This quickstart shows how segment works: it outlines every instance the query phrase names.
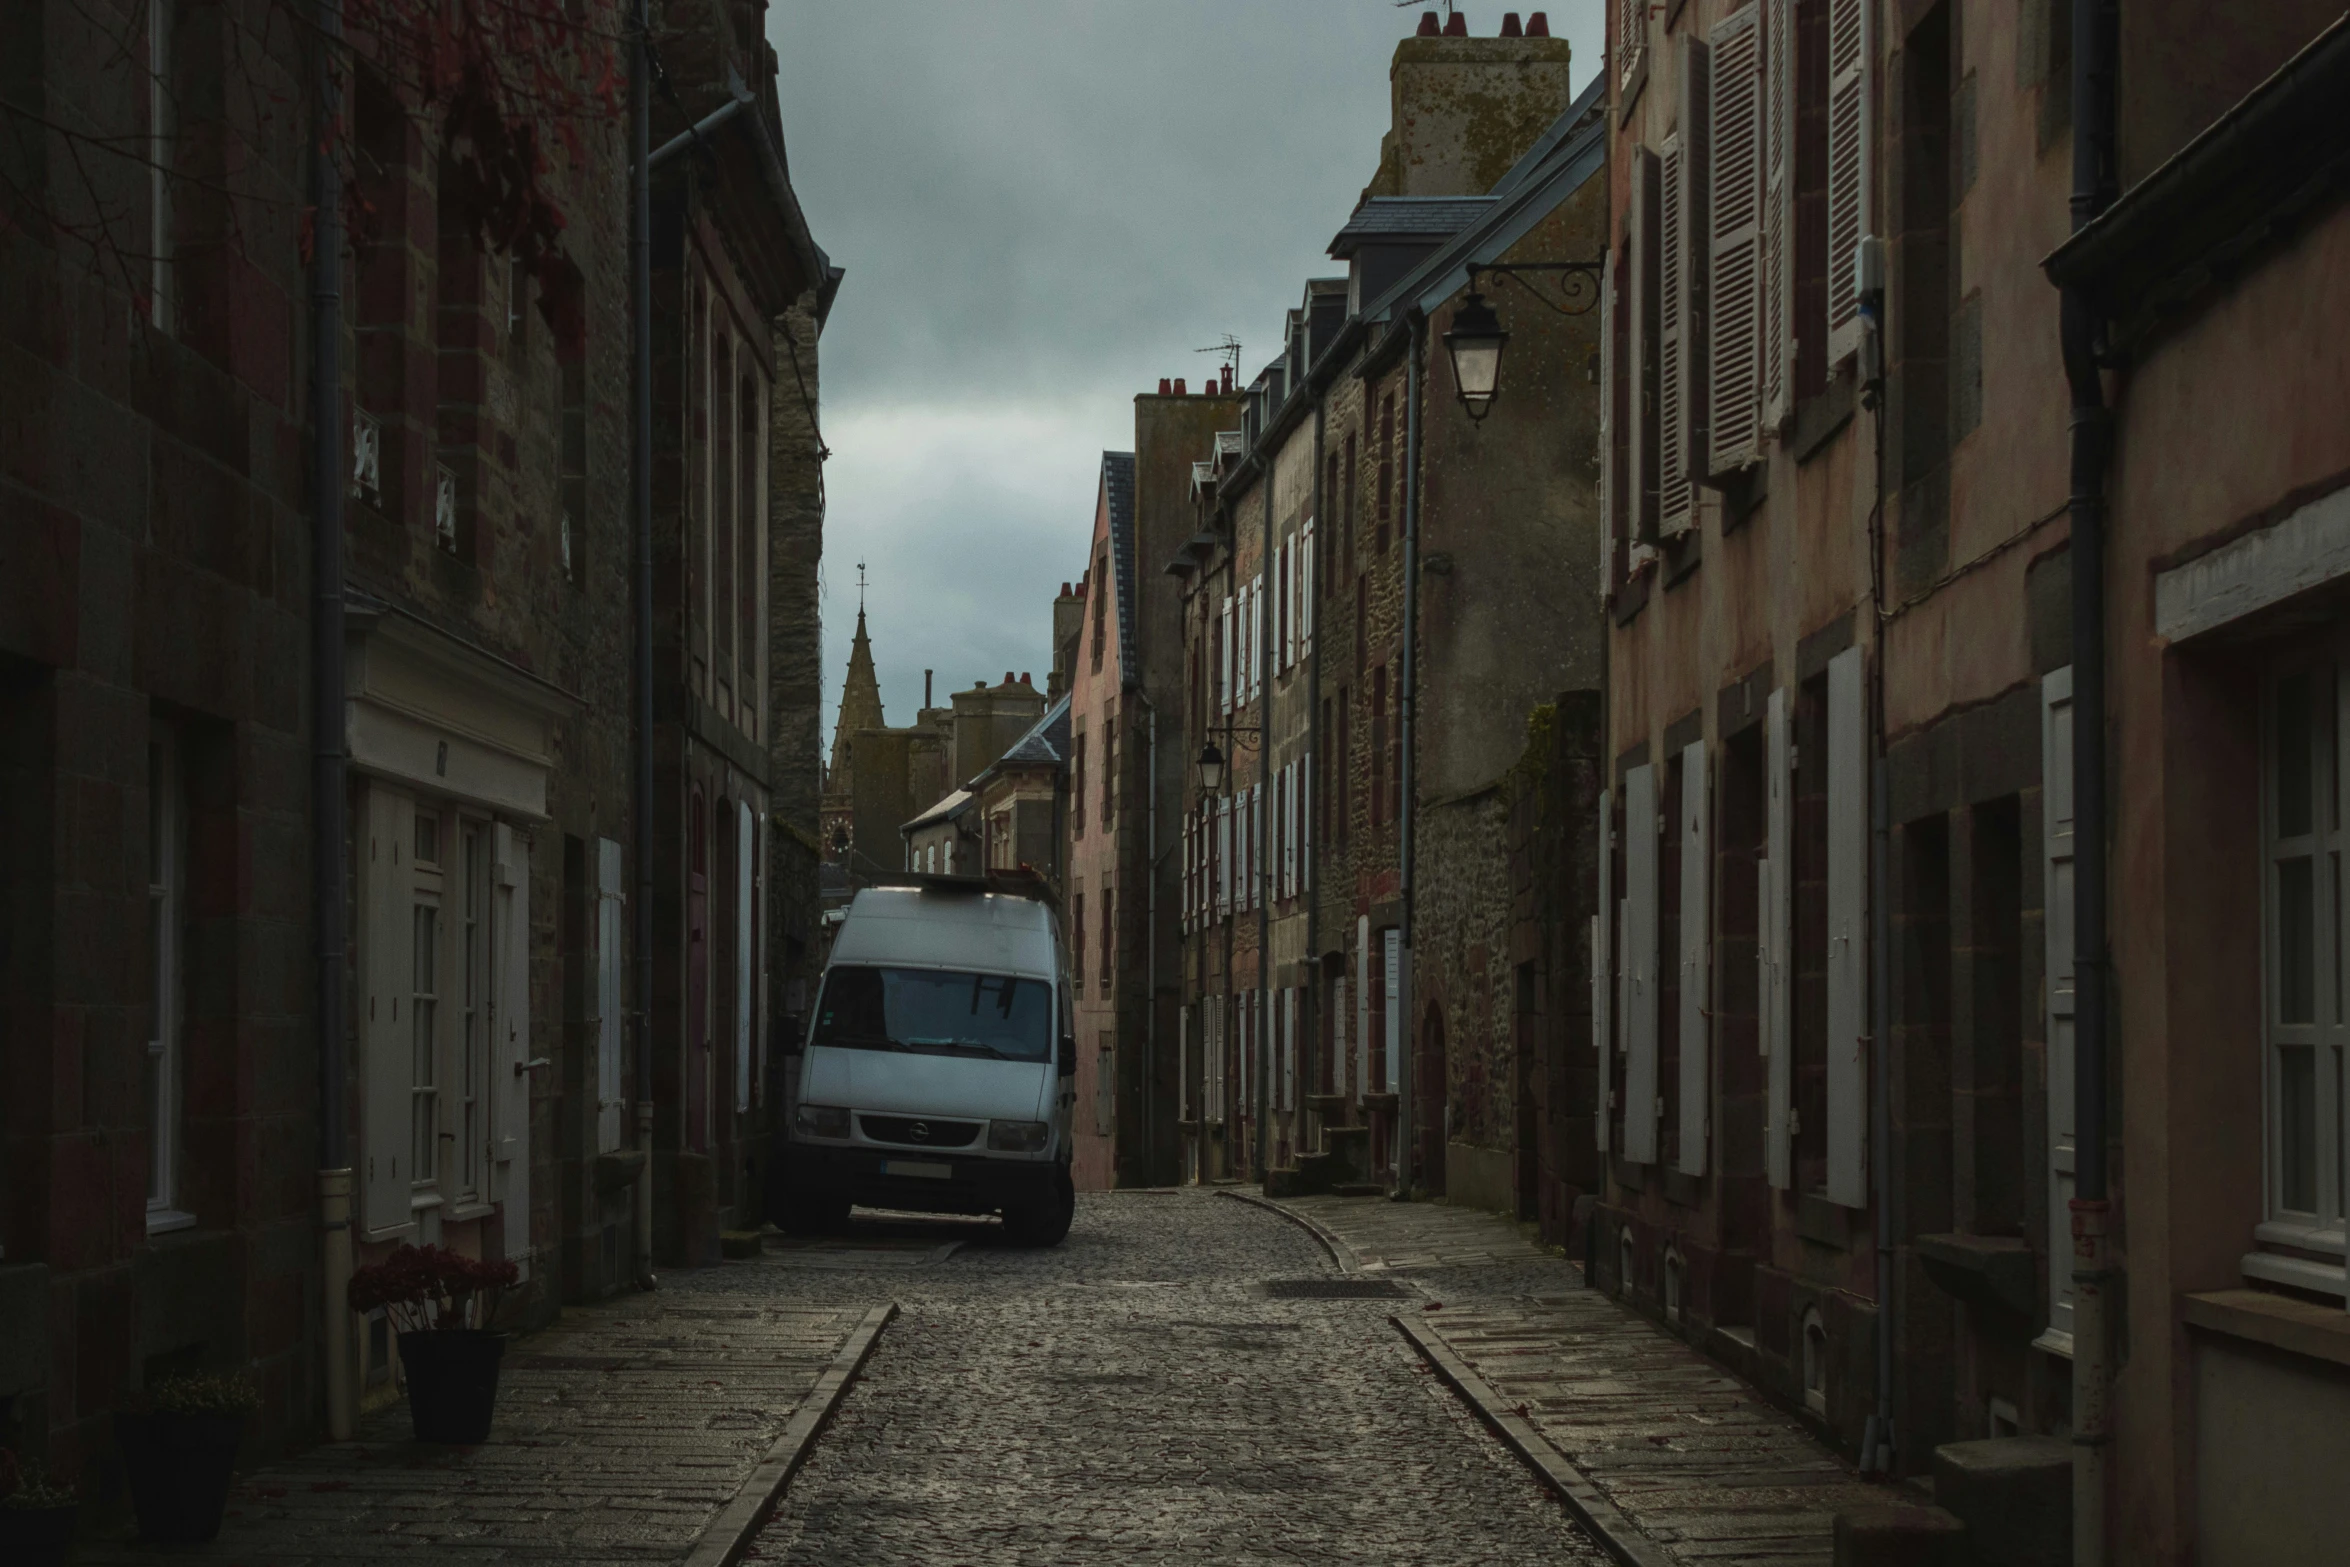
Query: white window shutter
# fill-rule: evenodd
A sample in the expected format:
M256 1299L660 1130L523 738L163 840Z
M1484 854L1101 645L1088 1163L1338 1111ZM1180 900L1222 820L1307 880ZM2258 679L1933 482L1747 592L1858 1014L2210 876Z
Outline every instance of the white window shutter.
M760 965L754 930L754 888L756 857L756 821L748 802L738 801L735 933L735 1053L734 1070L735 1108L738 1114L751 1110L756 1032L754 1025L755 976Z
M489 1066L492 1077L489 1094L495 1119L490 1150L502 1223L504 1256L518 1263L526 1279L530 1271L531 1070L533 1030L530 1009L530 841L521 831L502 823L495 828L492 895L493 987L496 1039Z
M1249 796L1249 828L1250 908L1260 907L1264 894L1265 873L1264 834L1266 811L1265 786L1262 781L1250 787Z
M1650 0L1615 0L1616 22L1614 45L1617 80L1619 93L1629 84L1644 54L1646 41Z
M1689 341L1693 326L1688 285L1688 160L1684 138L1677 133L1660 146L1659 340L1657 349L1658 533L1667 538L1686 532L1693 520L1690 437Z
M1657 154L1645 147L1635 147L1631 158L1629 320L1627 327L1627 469L1623 476L1631 539L1651 543L1658 537L1658 489L1659 409L1656 380L1659 363L1659 324L1661 165Z
M1658 1109L1658 1036L1657 967L1659 929L1658 780L1653 764L1629 769L1625 778L1626 919L1623 938L1626 975L1627 1052L1624 1109L1623 1156L1634 1164L1650 1164L1656 1161Z
M1620 522L1618 507L1622 492L1615 447L1618 378L1623 372L1615 351L1616 324L1619 314L1617 295L1622 285L1622 270L1612 252L1604 262L1600 292L1600 386L1597 448L1599 519L1601 554L1599 580L1603 597L1612 590L1614 555Z
M1795 355L1792 266L1795 237L1794 198L1794 141L1796 110L1794 0L1765 0L1765 123L1762 130L1764 194L1760 272L1760 421L1775 430L1789 412Z
M1217 644L1217 665L1219 672L1219 711L1229 713L1233 707L1234 685L1233 627L1234 601L1232 595L1226 593L1223 597L1218 617Z
M1709 449L1710 267L1710 195L1713 163L1712 50L1708 41L1692 37L1685 39L1679 58L1681 173L1678 216L1681 323L1678 338L1683 463L1677 477L1688 486L1682 528L1695 527L1698 517L1696 488L1705 476Z
M2068 666L2043 677L2042 771L2045 957L2048 1185L2049 1328L2041 1344L2070 1353L2074 1314L2069 1203L2073 1199L2077 1153L2074 1112L2075 1010L2075 927L2073 741L2074 737L2073 670Z
M1837 655L1828 665L1827 931L1826 979L1827 1196L1838 1205L1857 1208L1867 1205L1866 1166L1868 939L1868 783L1863 650L1855 646Z
M1613 837L1613 791L1602 791L1598 799L1597 887L1590 937L1590 967L1592 1042L1597 1063L1596 1074L1594 1145L1602 1154L1609 1150L1609 1138L1613 1020L1612 893Z
M409 1001L413 986L413 927L410 851L414 840L413 804L404 794L371 784L365 792L359 862L361 986L355 1021L361 1046L361 1227L373 1239L410 1225L412 1118Z
M1314 521L1310 517L1304 525L1304 568L1302 598L1302 615L1303 635L1300 654L1311 656L1317 619L1318 544Z
M1766 1156L1769 1185L1782 1190L1792 1185L1790 1124L1792 1067L1791 988L1793 858L1791 832L1791 747L1787 692L1777 689L1769 693L1766 715L1767 799L1763 899L1759 907L1760 954L1763 968L1757 992L1763 1007L1761 1035L1767 1058Z
M1383 951L1384 1049L1386 1090L1390 1093L1398 1092L1402 1067L1403 1022L1401 1008L1403 952L1400 927L1389 927L1382 932Z
M1746 6L1718 26L1713 35L1708 259L1707 417L1710 441L1704 468L1710 476L1735 472L1759 461L1761 287L1759 273L1764 205L1762 35L1755 6Z
M1869 0L1829 0L1829 70L1827 204L1828 234L1826 296L1829 364L1834 365L1858 347L1861 327L1854 264L1859 242L1865 230L1870 129L1867 84L1869 68L1865 20Z
M598 1095L598 1152L611 1152L620 1149L624 1106L623 1061L624 1020L622 981L625 960L623 864L622 847L616 840L597 839L597 921L596 932Z
M1301 861L1299 883L1301 893L1311 893L1313 886L1313 856L1315 847L1314 778L1314 759L1310 753L1301 760L1301 773L1305 803L1301 818L1303 823L1300 840Z
M1215 853L1215 914L1220 918L1226 914L1230 906L1230 864L1231 836L1230 803L1227 799L1216 802Z
M1710 830L1708 760L1703 740L1691 743L1683 752L1683 789L1678 806L1681 849L1679 1035L1679 1144L1675 1168L1687 1175L1702 1175L1706 1171L1711 1081L1709 1048L1712 995L1710 984Z

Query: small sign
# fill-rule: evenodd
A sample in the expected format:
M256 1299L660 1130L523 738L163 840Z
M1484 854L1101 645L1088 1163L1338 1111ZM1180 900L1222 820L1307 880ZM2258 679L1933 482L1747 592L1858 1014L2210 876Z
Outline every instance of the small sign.
M946 1163L900 1160L884 1160L881 1167L883 1175L937 1179L952 1179L952 1167Z

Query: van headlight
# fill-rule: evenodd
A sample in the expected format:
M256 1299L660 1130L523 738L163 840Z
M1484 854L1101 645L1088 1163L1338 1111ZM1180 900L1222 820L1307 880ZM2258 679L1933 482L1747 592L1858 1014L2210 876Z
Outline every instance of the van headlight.
M987 1146L991 1151L1036 1152L1044 1149L1049 1132L1048 1122L994 1120L989 1123Z
M795 1113L795 1129L804 1135L828 1138L847 1138L849 1134L849 1110L843 1107L837 1107L801 1104Z

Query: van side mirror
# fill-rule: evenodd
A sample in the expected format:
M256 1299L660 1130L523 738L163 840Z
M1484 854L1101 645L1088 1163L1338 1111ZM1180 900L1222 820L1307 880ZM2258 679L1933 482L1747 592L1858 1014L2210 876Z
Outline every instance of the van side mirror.
M1063 1034L1059 1039L1056 1064L1058 1076L1065 1078L1074 1076L1077 1068L1076 1042L1073 1035Z

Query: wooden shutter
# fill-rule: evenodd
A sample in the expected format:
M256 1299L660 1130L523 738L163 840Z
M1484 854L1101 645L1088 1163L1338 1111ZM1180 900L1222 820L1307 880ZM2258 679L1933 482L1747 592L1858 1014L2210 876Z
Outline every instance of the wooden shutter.
M413 927L410 852L414 837L413 801L396 791L370 783L365 792L359 885L360 998L356 1009L361 1085L361 1227L369 1239L404 1231L412 1223L410 1149L412 1141L411 1052L407 1003L413 987Z
M1774 430L1789 412L1795 349L1792 266L1795 229L1794 186L1797 48L1793 0L1764 0L1766 21L1764 38L1765 122L1762 131L1764 197L1760 270L1760 421Z
M1763 1009L1761 1036L1767 1059L1766 1156L1769 1185L1782 1190L1792 1185L1790 1124L1792 1068L1791 993L1793 855L1792 850L1790 738L1787 691L1770 691L1766 711L1767 797L1763 897L1758 911L1762 968L1758 993Z
M1688 160L1684 139L1678 132L1665 140L1659 151L1660 182L1659 335L1657 347L1658 535L1670 538L1688 530L1692 520L1688 345L1693 326L1687 275L1688 234L1687 223Z
M1862 649L1855 647L1837 655L1828 666L1827 914L1828 930L1826 1015L1827 1033L1827 1196L1837 1204L1855 1208L1867 1205L1866 1162L1868 941L1867 900L1869 808Z
M597 921L596 932L598 1095L598 1152L611 1152L620 1149L624 1105L622 1046L624 1031L622 977L625 957L623 865L622 846L612 839L597 839Z
M1765 195L1763 137L1763 40L1755 6L1749 5L1716 27L1713 35L1708 256L1707 419L1710 439L1705 471L1719 476L1759 462L1761 281L1759 277Z
M1657 969L1659 927L1658 782L1653 764L1629 769L1625 778L1626 917L1623 935L1627 990L1626 1006L1627 1046L1622 1155L1635 1164L1655 1163L1659 1111Z
M1869 139L1867 85L1868 69L1865 18L1869 0L1829 0L1829 73L1827 203L1828 234L1826 299L1829 361L1832 366L1858 347L1860 330L1854 258L1865 227Z
M1385 1082L1388 1093L1399 1093L1402 1068L1402 973L1403 961L1400 928L1390 927L1382 932L1383 966Z
M1676 1166L1683 1174L1702 1175L1706 1171L1711 1081L1709 1051L1711 998L1710 979L1710 854L1708 756L1702 739L1684 748L1682 798L1678 805L1681 838L1679 1060L1679 1144Z
M1310 656L1313 650L1313 639L1317 624L1318 564L1318 544L1314 520L1309 517L1304 525L1303 584L1301 595L1302 632L1301 643L1301 656Z
M1713 156L1712 50L1707 41L1689 36L1680 51L1680 137L1683 163L1677 220L1680 235L1679 284L1682 320L1678 340L1682 463L1676 476L1684 496L1680 531L1696 526L1698 516L1696 488L1705 476L1709 449L1710 315L1710 196Z
M1234 681L1233 643L1232 636L1234 601L1232 595L1224 594L1217 623L1217 666L1219 674L1218 704L1220 712L1229 713L1233 705Z
M1316 816L1312 807L1314 799L1314 758L1311 752L1301 760L1301 788L1305 804L1301 810L1300 859L1299 886L1301 893L1311 894L1313 886L1313 862Z
M2074 1112L2075 1028L2074 734L2073 671L2069 666L2045 676L2042 683L2042 768L2046 1029L2046 1062L2049 1325L2040 1345L2070 1354L2074 1314L2069 1205L2074 1194L2077 1153Z
M1264 835L1266 813L1265 784L1261 781L1249 790L1249 847L1248 864L1251 870L1250 889L1250 908L1260 907L1265 890Z
M1229 909L1230 824L1229 800L1218 800L1215 806L1215 841L1213 850L1215 861L1215 913L1220 919Z
M1295 642L1293 540L1283 539L1277 553L1274 573L1276 672L1287 670L1294 661Z
M1649 0L1616 0L1615 55L1618 93L1629 86L1644 54L1647 32Z
M525 834L501 822L494 830L492 942L493 1049L488 1067L492 1078L488 1094L495 1118L490 1152L501 1214L504 1256L518 1263L526 1280L530 1273L531 1063L533 1034L530 1006L530 841Z
M1657 394L1661 221L1661 163L1654 151L1637 146L1631 156L1631 274L1628 291L1631 318L1626 327L1628 393L1627 470L1624 476L1631 539L1653 543L1658 533L1658 398Z
M1612 1005L1613 965L1612 942L1613 792L1601 791L1598 803L1597 881L1595 911L1591 919L1590 972L1593 1046L1597 1065L1595 1105L1594 1147L1603 1154L1609 1149L1611 1082L1611 1047L1614 1017Z

